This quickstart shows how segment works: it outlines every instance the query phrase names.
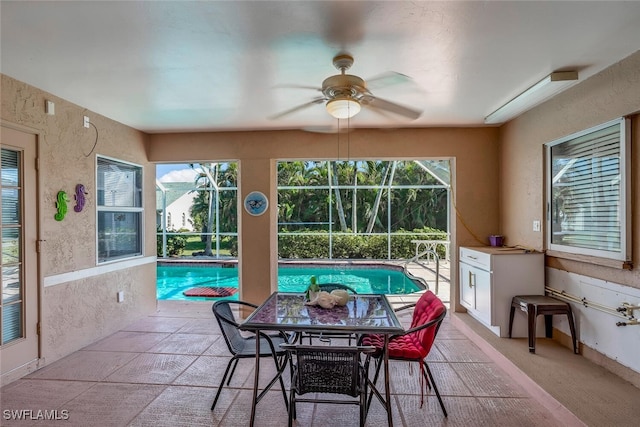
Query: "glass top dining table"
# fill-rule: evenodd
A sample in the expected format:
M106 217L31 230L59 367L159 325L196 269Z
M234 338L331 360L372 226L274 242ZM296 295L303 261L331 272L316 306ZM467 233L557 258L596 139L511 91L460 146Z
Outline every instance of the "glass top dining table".
M240 325L240 329L257 333L265 331L308 332L316 333L323 332L338 332L362 334L379 334L385 337L382 363L384 364L385 392L384 400L377 394L385 407L388 418L388 425L392 427L392 416L390 404L390 394L387 345L389 336L402 333L404 330L387 299L385 295L377 294L362 294L350 295L347 304L327 309L317 306L306 305L305 295L301 293L293 293L275 292L261 305ZM258 395L260 340L256 340L256 361L251 419L250 425L253 426L256 406L268 388ZM280 369L277 375L281 375L284 369ZM276 381L272 380L270 385Z

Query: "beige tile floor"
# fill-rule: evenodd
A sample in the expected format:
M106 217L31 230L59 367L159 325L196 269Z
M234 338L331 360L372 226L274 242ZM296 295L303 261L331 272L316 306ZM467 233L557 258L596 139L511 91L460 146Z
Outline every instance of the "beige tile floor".
M135 323L34 373L0 389L1 425L6 426L209 426L248 426L253 378L253 359L241 360L229 387L224 389L215 411L209 409L229 357L227 349L211 311L211 303L185 303L177 301L160 301L158 312ZM394 425L401 426L563 426L583 424L548 395L538 392L535 397L529 393L517 370L505 370L489 355L483 351L447 317L428 360L449 413L445 419L434 394L428 392L421 408L419 365L391 361L391 387ZM299 404L297 426L345 427L358 424L358 407L343 405ZM268 393L258 406L256 426L286 426L287 415L281 393L276 389ZM68 419L55 421L7 419L10 411L31 410L34 417L41 411L58 411L58 415L68 414ZM374 400L367 421L368 426L386 425L386 418L382 406ZM273 362L264 359L260 374L265 383L273 372ZM400 318L406 324L412 315L408 310Z

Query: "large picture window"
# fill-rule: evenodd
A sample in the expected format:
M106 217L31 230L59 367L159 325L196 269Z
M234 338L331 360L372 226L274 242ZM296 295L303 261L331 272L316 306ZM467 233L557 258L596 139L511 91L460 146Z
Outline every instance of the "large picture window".
M97 190L98 262L100 263L142 255L143 208L142 199L142 167L106 158L99 157L97 161Z
M278 220L279 238L278 253L281 258L330 258L410 259L415 253L415 240L443 240L438 249L442 257L447 257L449 240L450 164L448 159L411 160L278 161Z
M548 210L547 221L548 249L583 255L626 261L630 260L630 205L629 122L624 119L618 119L547 144L547 202Z

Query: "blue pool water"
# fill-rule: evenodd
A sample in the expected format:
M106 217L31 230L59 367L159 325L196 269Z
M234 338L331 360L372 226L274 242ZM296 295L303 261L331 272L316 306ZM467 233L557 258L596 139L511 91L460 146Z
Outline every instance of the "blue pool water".
M311 276L316 276L318 283L343 283L353 288L359 293L398 294L406 294L418 291L423 289L422 285L405 275L402 271L388 268L347 266L313 266L278 267L278 290L285 292L305 292L310 282ZM185 297L182 292L194 287L238 287L238 269L218 266L166 266L158 265L157 270L157 298L164 300L209 300L213 298L197 297ZM237 299L237 293L228 299Z

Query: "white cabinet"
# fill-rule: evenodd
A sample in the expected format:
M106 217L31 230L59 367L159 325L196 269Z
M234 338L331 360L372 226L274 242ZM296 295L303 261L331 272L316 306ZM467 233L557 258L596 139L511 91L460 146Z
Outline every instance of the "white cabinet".
M537 252L529 252L524 250L499 247L461 247L459 251L459 271L460 299L461 305L465 307L470 315L482 323L497 335L503 337L508 337L509 315L512 297L516 295L544 295L544 254ZM518 318L514 318L513 337L527 337L527 321L521 314L515 313ZM538 325L537 332L544 331L544 326Z

